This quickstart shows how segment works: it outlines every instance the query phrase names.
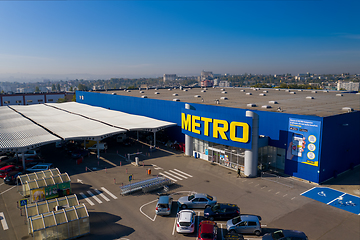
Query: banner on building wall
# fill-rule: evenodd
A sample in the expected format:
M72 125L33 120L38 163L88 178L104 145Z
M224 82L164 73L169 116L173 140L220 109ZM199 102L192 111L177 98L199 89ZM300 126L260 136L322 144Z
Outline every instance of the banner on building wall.
M312 120L301 119L289 118L288 139L287 159L314 166L319 166L319 142L320 138L321 122Z

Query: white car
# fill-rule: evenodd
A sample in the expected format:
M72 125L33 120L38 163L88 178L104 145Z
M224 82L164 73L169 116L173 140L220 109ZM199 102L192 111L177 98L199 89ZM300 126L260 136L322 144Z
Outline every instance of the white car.
M192 210L181 210L181 211L177 213L176 231L179 233L192 233L194 232L195 220L196 213Z
M35 172L48 170L52 168L53 168L53 164L51 163L40 163L42 164L38 164L30 168L27 168L26 171L29 172Z

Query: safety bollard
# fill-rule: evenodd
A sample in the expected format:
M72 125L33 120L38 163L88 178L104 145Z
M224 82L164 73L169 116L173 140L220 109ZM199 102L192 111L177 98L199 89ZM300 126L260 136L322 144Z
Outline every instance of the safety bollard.
M98 162L98 167L99 165L99 160Z
M126 175L128 172L127 167L126 169Z
M114 183L116 186L116 179L114 177Z
M122 166L122 162L120 160L120 166Z
M105 166L105 173L107 173L107 168Z
M87 166L85 166L85 172L87 172Z
M144 161L143 163L143 168L144 166Z

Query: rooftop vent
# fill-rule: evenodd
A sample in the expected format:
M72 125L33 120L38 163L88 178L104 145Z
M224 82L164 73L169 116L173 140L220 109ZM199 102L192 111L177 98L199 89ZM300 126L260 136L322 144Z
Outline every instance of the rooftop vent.
M260 108L264 108L267 109L272 107L269 105L264 105Z
M189 91L186 89L182 90L185 91Z
M248 106L246 107L256 107L256 104L252 103L250 103L246 105Z
M144 91L140 91L140 93L144 93Z
M224 100L228 100L228 98L226 97L222 97L219 99Z
M268 91L266 90L264 90L263 93L268 93Z
M245 90L243 89L241 89L240 92L245 92Z
M307 96L306 99L313 99L315 98L311 96Z
M170 88L167 90L172 91L172 89Z
M280 89L278 88L275 89L276 91L280 91Z
M225 91L223 91L220 93L227 94L227 92Z
M226 90L222 88L221 91L222 91Z
M311 91L311 93L317 93L317 91Z
M327 90L322 91L325 93L330 92Z
M345 111L350 112L354 111L354 109L350 107L343 107L342 110Z
M127 90L127 92L131 92L131 90Z
M196 98L200 98L202 96L198 95L193 96Z
M245 94L247 95L251 95L253 94L249 92L247 93Z
M301 92L304 90L300 89L297 91Z
M207 90L207 88L204 88L204 90Z
M290 94L296 94L296 92L290 92Z
M206 92L206 90L201 90L201 92Z
M260 96L266 96L266 94L265 93L261 93L261 94L258 95Z
M181 100L179 99L173 99L173 101L179 102Z
M144 98L148 98L147 97L146 95L144 95L140 97Z
M177 93L175 93L171 95L175 96L179 96L178 95Z
M357 92L356 95L360 95L360 92Z
M155 92L154 94L161 94L159 92Z
M290 90L286 89L285 92L290 92Z
M337 97L342 97L344 95L342 94L336 94Z
M270 104L278 104L278 102L276 101L269 101Z
M118 95L116 93L112 93L112 95Z

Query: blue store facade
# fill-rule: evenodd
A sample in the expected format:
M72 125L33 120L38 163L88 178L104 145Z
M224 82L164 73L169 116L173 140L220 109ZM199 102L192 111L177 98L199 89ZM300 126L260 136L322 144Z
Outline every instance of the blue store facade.
M296 177L317 183L321 183L333 177L360 164L359 150L360 146L360 112L357 111L325 117L291 114L276 112L250 110L258 116L258 133L259 137L258 156L258 163L261 168L269 168ZM255 126L247 115L248 109L233 108L193 103L189 103L190 108L186 109L184 102L178 102L99 93L78 91L76 94L77 102L157 119L177 123L176 127L168 129L168 135L179 142L185 142L185 134L192 137L195 156L233 168L242 167L244 163L244 152L252 146L254 140L251 134Z

